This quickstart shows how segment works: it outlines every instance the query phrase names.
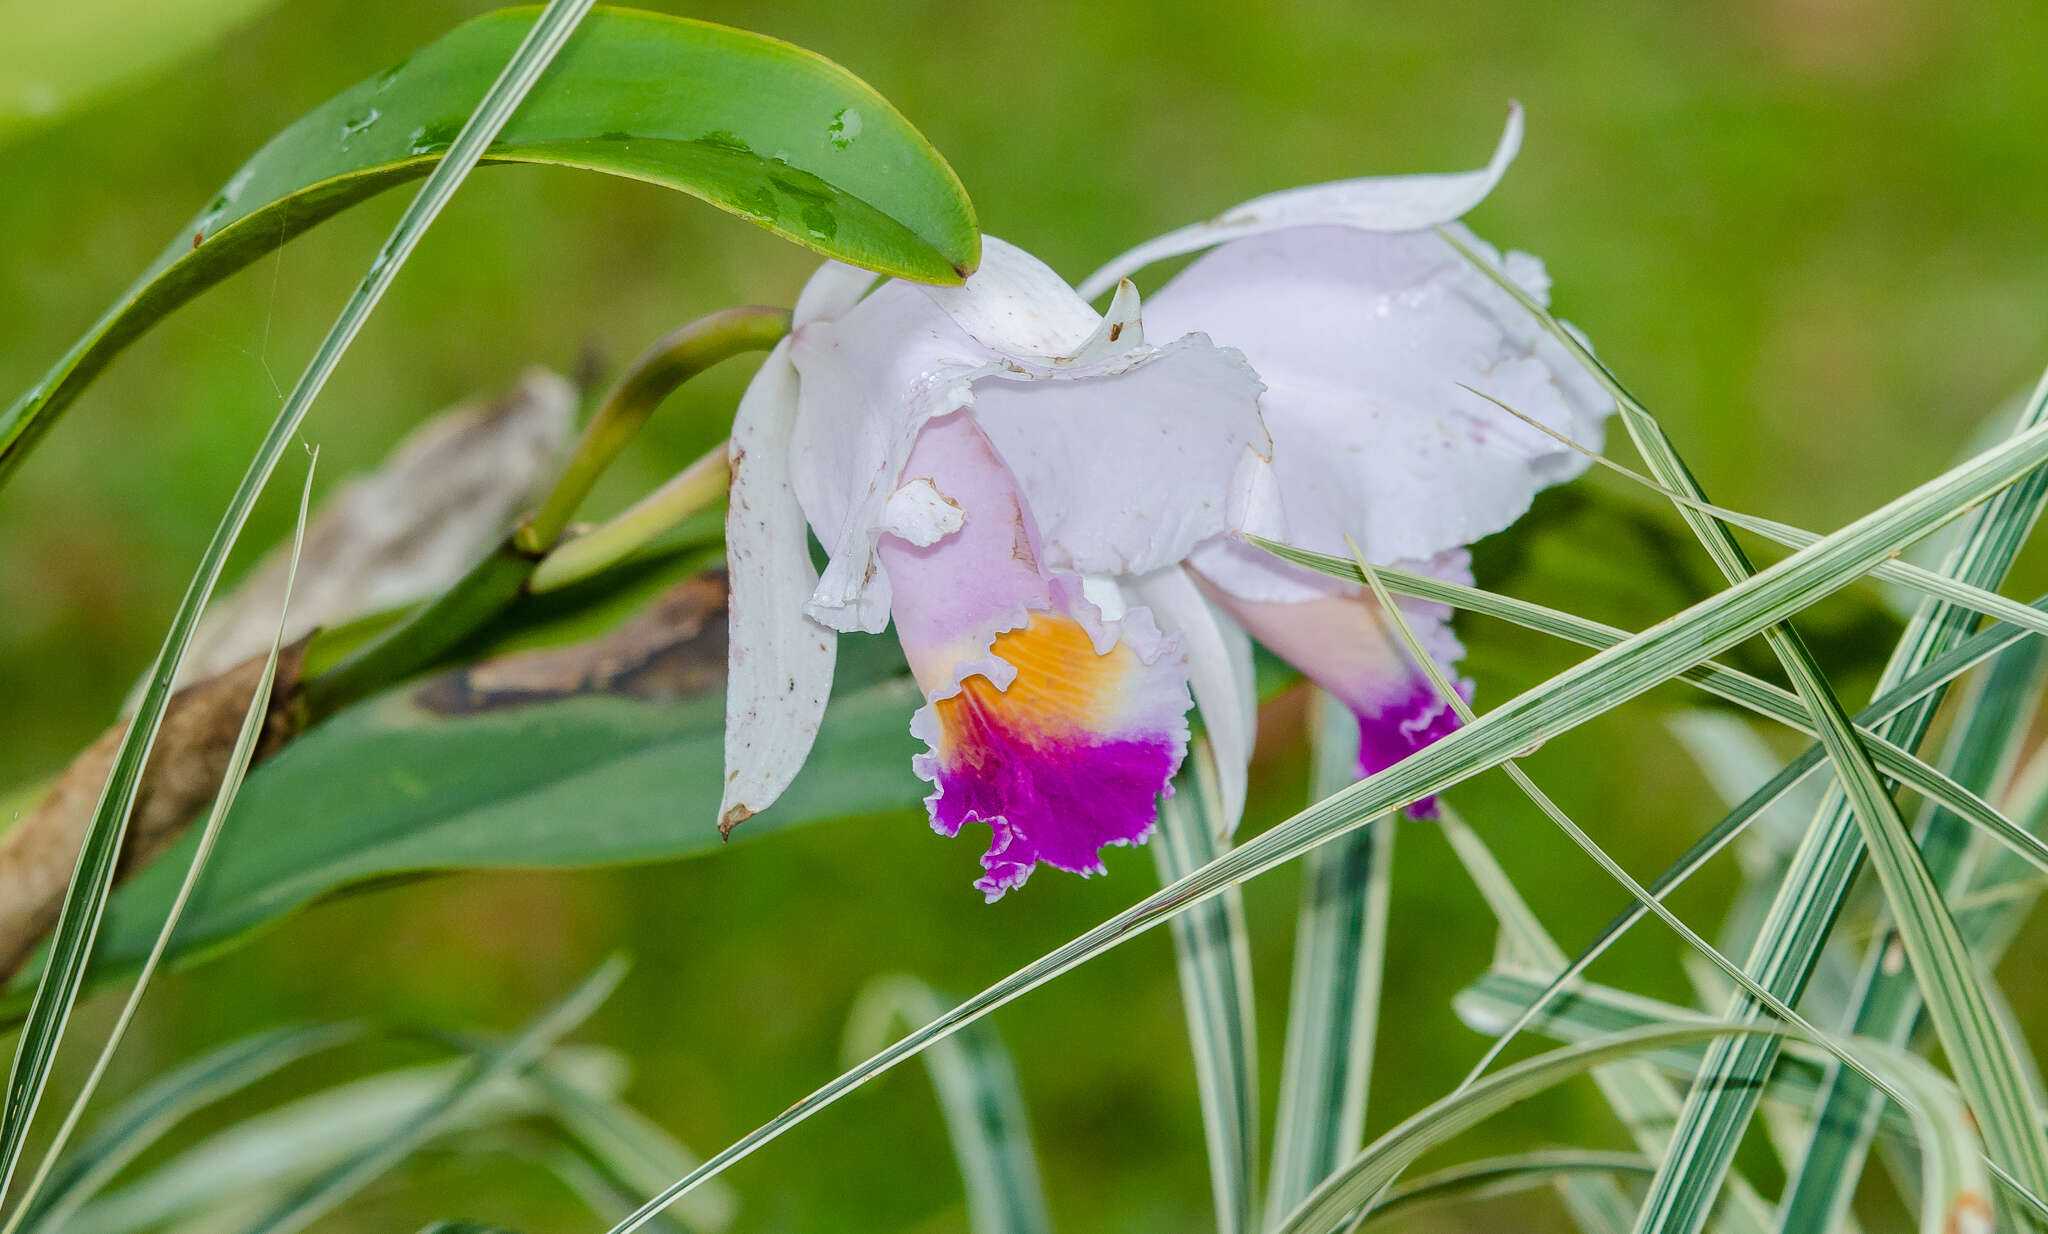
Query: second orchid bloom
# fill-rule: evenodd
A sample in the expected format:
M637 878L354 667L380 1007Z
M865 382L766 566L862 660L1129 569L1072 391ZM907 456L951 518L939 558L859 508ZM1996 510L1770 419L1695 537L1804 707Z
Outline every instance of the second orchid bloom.
M1610 404L1554 341L1431 229L1453 221L1486 195L1515 154L1521 128L1515 114L1489 167L1461 175L1374 178L1276 194L1138 247L1075 290L1025 252L989 237L982 267L959 289L886 282L834 264L820 271L797 304L794 330L755 377L735 422L728 536L732 605L724 827L767 807L795 776L821 723L840 632L895 630L926 701L912 719L933 827L948 836L977 823L991 830L977 885L991 900L1022 884L1038 863L1081 874L1100 872L1103 847L1144 841L1188 745L1190 703L1201 704L1232 810L1240 808L1254 712L1246 630L1360 715L1360 774L1382 770L1457 724L1365 590L1288 565L1244 541L1246 532L1340 555L1355 541L1371 560L1470 581L1463 546L1514 521L1540 488L1582 471L1584 460L1462 387L1479 390L1593 448ZM1462 656L1443 608L1417 603L1403 612L1447 670ZM1139 308L1131 275L1157 259L1212 248ZM1540 300L1547 290L1540 262L1510 253L1506 273ZM811 565L807 531L828 554L822 575ZM1115 288L1106 316L1087 302Z

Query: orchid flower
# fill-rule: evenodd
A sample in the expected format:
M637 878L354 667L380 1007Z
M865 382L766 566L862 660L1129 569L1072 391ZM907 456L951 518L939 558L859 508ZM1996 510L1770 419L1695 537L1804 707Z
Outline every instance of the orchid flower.
M1240 526L1247 492L1271 451L1258 411L1261 384L1242 356L1195 333L1147 346L1137 326L1135 289L1124 286L1104 317L1054 273L1019 249L987 237L981 269L957 289L889 282L867 294L873 276L835 264L822 268L796 303L792 331L752 381L735 419L727 544L732 596L723 828L767 806L793 779L816 734L831 684L838 633L894 628L925 701L910 723L927 747L913 768L935 786L927 801L934 829L949 836L978 821L993 830L978 886L992 900L1024 882L1038 862L1084 875L1101 871L1104 846L1143 842L1187 748L1190 677L1187 653L1144 605L1129 605L1112 579L1161 571ZM807 528L829 557L821 576L811 564Z
M1463 174L1377 177L1296 189L1253 200L1210 221L1160 236L1110 263L1080 287L1091 299L1156 260L1213 248L1146 300L1146 328L1167 335L1199 331L1247 356L1265 384L1262 412L1272 438L1271 475L1245 529L1326 553L1349 556L1355 543L1369 561L1470 583L1468 544L1509 525L1529 508L1536 491L1583 472L1587 460L1482 398L1478 390L1594 450L1613 401L1513 299L1468 263L1434 228L1444 226L1540 302L1547 302L1548 280L1540 260L1522 253L1500 254L1454 221L1488 195L1519 149L1522 121L1516 107L1488 167ZM1348 705L1360 719L1359 775L1380 771L1456 728L1458 720L1366 589L1307 571L1226 534L1199 544L1186 563L1201 585L1253 636ZM1403 614L1429 653L1452 675L1462 655L1445 606L1402 600ZM1217 749L1225 768L1249 757L1249 732L1241 732L1233 750Z

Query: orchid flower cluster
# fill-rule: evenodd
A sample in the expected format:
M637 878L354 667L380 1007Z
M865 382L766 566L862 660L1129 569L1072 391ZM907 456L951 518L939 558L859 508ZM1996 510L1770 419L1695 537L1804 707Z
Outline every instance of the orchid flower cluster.
M1446 227L1540 302L1549 284L1537 258L1496 252L1455 221L1489 194L1519 149L1522 118L1515 110L1487 167L1460 174L1368 178L1279 192L1137 246L1074 288L1021 248L987 237L981 268L957 288L888 281L834 262L817 271L796 303L793 329L754 377L735 418L728 534L732 610L723 829L769 806L799 771L822 722L840 633L894 630L925 701L910 720L933 828L949 837L978 822L993 832L975 885L993 902L1044 865L1084 875L1102 872L1105 846L1143 843L1188 748L1190 706L1200 705L1232 819L1242 810L1256 711L1250 639L1256 639L1358 714L1360 776L1380 771L1457 727L1457 713L1407 651L1370 591L1287 563L1246 541L1251 535L1469 583L1468 545L1518 519L1539 490L1583 471L1586 460L1478 393L1596 450L1611 402L1552 338L1436 231ZM1403 616L1448 675L1464 655L1443 606L1402 600ZM1163 259L1204 253L1141 303L1130 276ZM812 564L807 531L828 554L822 575Z

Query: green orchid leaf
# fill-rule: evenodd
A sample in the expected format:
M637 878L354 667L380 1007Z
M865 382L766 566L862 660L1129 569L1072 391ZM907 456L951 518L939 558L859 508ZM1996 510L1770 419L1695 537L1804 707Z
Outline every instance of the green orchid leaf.
M780 41L708 23L624 9L596 10L490 146L483 161L575 167L654 183L698 197L828 256L893 275L934 282L958 282L979 261L979 235L972 207L951 168L914 127L872 88L830 60ZM537 17L538 8L490 13L459 27L407 61L341 93L282 132L261 149L37 385L0 415L0 479L122 349L185 301L327 218L431 170Z

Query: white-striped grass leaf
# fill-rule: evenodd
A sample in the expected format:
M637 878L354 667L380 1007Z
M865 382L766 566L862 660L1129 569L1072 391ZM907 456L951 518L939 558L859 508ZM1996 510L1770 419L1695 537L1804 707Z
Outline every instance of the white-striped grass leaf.
M1499 924L1501 940L1496 956L1498 964L1529 965L1539 972L1552 973L1564 967L1566 956L1542 925L1484 842L1453 810L1443 806L1440 829ZM1660 1155L1667 1145L1669 1129L1681 1106L1678 1091L1647 1062L1629 1059L1594 1068L1592 1078L1632 1139L1645 1154ZM1633 1219L1635 1205L1619 1195L1612 1179L1574 1178L1560 1181L1568 1208L1586 1216L1624 1214L1624 1232ZM1736 1179L1719 1228L1729 1234L1747 1234L1768 1229L1768 1209L1752 1189Z
M1820 535L1791 525L1710 503L1674 486L1654 480L1608 458L1485 392L1466 385L1462 387L1513 417L1584 456L1608 470L1667 498L1686 513L1753 532L1782 546L1797 549L1814 543ZM2048 633L2048 624L2041 615L1994 591L1952 578L1901 559L1874 565L1870 577L1913 591L1924 599L1937 599L1994 619L2010 621L2038 633ZM1624 396L1623 406L1639 416L1648 414Z
M363 1035L361 1025L351 1023L281 1027L241 1038L209 1051L153 1080L120 1104L60 1164L36 1204L29 1206L24 1227L33 1234L69 1228L72 1217L123 1169L190 1113L266 1078L299 1059L352 1041Z
M1700 838L1655 880L1651 889L1659 898L1670 894L1744 831L1749 822L1826 763L1824 753L1817 744L1805 750ZM2023 633L2015 627L1994 627L1975 634L1879 696L1855 717L1861 725L1875 724L1973 666L2012 645ZM1531 1019L1572 983L1615 942L1648 913L1642 905L1631 902L1553 980L1545 997L1533 1004L1526 1016ZM2048 759L2044 759L2038 812L2026 816L2036 821L2029 834L2040 832L2038 813L2048 811ZM1528 1022L1526 1018L1503 1034L1493 1049L1500 1052ZM2024 861L2008 848L1998 855L2015 869ZM1994 904L1980 920L1990 922Z
M1758 976L1779 996L1797 998L1838 913L1864 850L1870 853L1923 988L1929 987L1929 1012L1996 1157L2017 1171L2018 1181L2036 1195L2048 1190L2048 1141L2028 1104L2012 1042L1999 1031L1984 986L1946 904L1840 704L1789 627L1765 632L1814 717L1839 777L1788 873L1752 956ZM1702 1226L1754 1102L1755 1088L1776 1052L1776 1040L1733 1038L1714 1046L1638 1220L1638 1230L1685 1234ZM1994 498L1972 517L1941 573L1972 586L1997 585L2048 498L2048 476L2036 475ZM1521 302L1607 387L1658 482L1705 500L1649 415L1580 341L1491 266L1439 229L1475 266ZM1930 600L1915 613L1880 684L1891 685L1952 646L1966 633L1975 615L1946 600ZM1749 575L1748 562L1725 527L1681 501L1678 509L1733 584ZM1908 749L1918 745L1939 698L1917 704L1887 723L1886 734ZM2048 376L2043 377L2012 438L2040 430L2048 410ZM1756 1014L1751 998L1741 997L1734 1008L1737 1019Z
M1767 639L1815 721L1837 778L1810 838L1849 850L1836 820L1857 828L1882 886L1933 1021L1994 1158L2036 1195L2048 1194L2048 1140L2032 1110L2013 1041L2001 1030L1985 989L1989 981L1977 968L1935 880L1849 717L1790 624L1765 630ZM1733 1064L1721 1071L1712 1051L1686 1104L1671 1148L1638 1215L1637 1230L1688 1233L1702 1228L1719 1192L1754 1100L1742 1085L1766 1077L1778 1043L1747 1039L1716 1046ZM1797 999L1832 928L1854 864L1850 849L1839 890L1810 898L1796 855L1783 883L1801 903L1788 928L1774 929L1783 895L1767 916L1752 955L1756 975L1780 998ZM1655 476L1666 485L1697 495L1698 487L1653 419L1626 399L1620 413ZM1748 560L1724 526L1681 506L1680 512L1732 584L1751 574ZM1967 632L1967 625L1929 607L1926 641L1903 662L1908 671ZM2032 479L1994 501L1984 516L2034 519L2044 488ZM1755 1015L1749 997L1734 1003L1734 1018ZM1908 747L1921 733L1906 729ZM2009 556L1995 564L2001 578Z
M1760 1025L1710 1022L1652 1026L1603 1037L1542 1054L1487 1076L1475 1085L1432 1104L1379 1138L1292 1214L1279 1234L1323 1234L1344 1228L1357 1212L1371 1209L1391 1181L1413 1160L1495 1113L1606 1062L1709 1041L1726 1034L1757 1035L1774 1031ZM1969 1116L1943 1077L1917 1056L1885 1047L1874 1055L1887 1073L1887 1083L1911 1095L1915 1110L1928 1111L1914 1120L1931 1197L1958 1197L1964 1213L1984 1210L1988 1177L1970 1134ZM1943 1224L1955 1211L1942 1212L1931 1202L1923 1207L1922 1234L1941 1234Z
M1374 1141L1339 1172L1330 1177L1277 1228L1279 1234L1329 1234L1347 1227L1357 1214L1366 1213L1410 1163L1509 1106L1517 1104L1603 1064L1710 1039L1723 1032L1756 1033L1773 1031L1752 1025L1686 1023L1632 1031L1547 1052L1505 1067L1423 1108Z
M1431 796L1635 698L1849 583L1878 558L1891 554L2000 491L2048 459L2048 426L2015 437L1949 470L1784 560L1643 632L1594 655L1398 763L1297 814L1027 965L805 1096L651 1198L613 1231L627 1234L679 1197L837 1101L848 1092L986 1014L1230 886L1275 868L1332 838L1422 797Z
M1180 987L1197 1081L1219 1234L1247 1234L1256 1229L1260 1125L1255 1016L1248 938L1241 893L1233 888L1174 919L1171 925ZM1160 800L1157 832L1149 843L1162 884L1169 885L1220 856L1235 828L1226 824L1212 753L1206 739L1194 741L1175 794Z
M1831 1072L1815 1111L1814 1131L1786 1193L1781 1227L1788 1231L1832 1230L1848 1211L1882 1104L1856 1077ZM1997 657L1969 692L1948 744L1944 765L1961 784L1985 794L2010 775L2041 697L2044 645L2031 639ZM1887 930L1871 941L1857 979L1851 1014L1845 1018L1852 1033L1905 1047L1922 1010L1921 992L1912 972L1899 964L1894 939ZM1916 833L1931 876L1951 903L1967 893L1976 861L1971 860L1974 832L1962 819L1930 805ZM2030 1060L2023 1050L2017 1062L2030 1073ZM1994 1013L2004 1002L1993 989ZM2039 1087L2028 1075L2029 1090Z
M256 501L321 389L418 241L591 6L593 0L552 0L399 220L278 413L217 526L172 621L93 815L56 925L46 967L15 1049L0 1119L0 1199L11 1181L78 993L104 911L131 810L179 668L199 618Z
M1762 812L1734 849L1743 876L1714 939L1726 954L1748 953L1770 902L1813 811L1819 807L1823 785L1810 779ZM1735 808L1779 772L1785 761L1746 722L1724 712L1696 709L1669 717L1665 723L1709 779L1726 808ZM1821 955L1803 1002L1819 1019L1834 1024L1848 1001L1856 961L1848 940L1832 939ZM1772 1138L1783 1159L1796 1163L1808 1135L1804 1118L1774 1107L1765 1111ZM1736 989L1717 971L1688 955L1682 961L1703 1006L1724 1005Z
M1464 1162L1397 1185L1387 1193L1359 1229L1390 1228L1386 1224L1430 1205L1510 1196L1553 1185L1567 1189L1567 1206L1584 1234L1625 1234L1633 1210L1582 1210L1572 1202L1570 1183L1597 1179L1613 1184L1618 1177L1647 1177L1654 1167L1646 1158L1633 1154L1596 1150L1552 1149ZM1619 1186L1610 1186L1607 1194L1623 1196Z
M928 1051L925 1060L963 1179L971 1228L976 1234L1049 1234L1051 1224L1020 1084L1009 1052L991 1024L978 1024ZM863 989L849 1018L842 1051L851 1061L880 1048L901 1025L914 1026L943 1013L950 1004L927 984L909 975L895 974L876 978Z
M1938 769L1870 729L1859 712L1857 734L1883 771L1991 833L2037 868L2048 873L2048 844L2008 819L1994 807ZM1373 568L1389 590L1496 616L1522 626L1597 648L1613 647L1630 636L1624 631L1552 609L1473 588L1382 567ZM1704 690L1811 736L1817 731L1805 708L1790 691L1708 660L1679 676ZM1261 540L1260 544L1285 559L1349 581L1367 581L1355 562ZM1973 645L1980 653L1939 680L1945 681L2025 632L2014 627L2003 634L1986 630Z
M1618 883L1700 955L1706 957L1777 1017L1813 1041L1827 1040L1802 1015L1709 944L1656 897L1652 895L1540 789L1512 757L1498 763L1527 798L1612 879ZM1352 542L1353 557L1373 591L1381 609L1406 646L1411 658L1425 670L1439 694L1468 727L1478 719L1413 631L1372 567ZM1908 1097L1891 1089L1856 1056L1845 1051L1837 1056L1896 1101L1907 1102ZM1458 1088L1462 1091L1477 1081L1498 1055L1505 1038L1481 1058ZM1859 752L1845 717L1840 726L1843 740ZM1662 1178L1669 1167L1669 1157L1657 1177Z
M1303 857L1287 1026L1272 1158L1265 1196L1267 1225L1276 1222L1361 1146L1379 1018L1397 815L1313 849ZM1312 717L1312 797L1317 800L1336 792L1357 777L1358 722L1347 706L1318 691Z
M1967 1229L1978 1215L1989 1221L1990 1171L1977 1143L1974 1118L1967 1111L1954 1085L1924 1060L1904 1049L1872 1042L1867 1056L1883 1069L1892 1083L1915 1099L1910 1111L1887 1107L1883 1122L1893 1133L1915 1139L1921 1152L1916 1171L1922 1183L1922 1230L1929 1234L1948 1234ZM1586 983L1575 986L1567 1002L1551 1006L1542 1025L1547 1034L1572 1044L1610 1039L1616 1034L1654 1030L1676 1023L1713 1023L1695 1012L1606 987ZM1539 977L1496 969L1458 995L1457 1006L1461 1018L1482 1032L1515 1016L1545 985ZM1791 1104L1807 1105L1821 1088L1822 1063L1811 1058L1781 1056L1763 1091L1765 1098ZM1697 1069L1705 1041L1695 1041L1645 1054L1646 1058L1678 1074L1691 1075Z
M106 1072L177 929L183 913L253 759L255 748L269 716L277 664L283 648L288 613L306 527L318 451L310 452L287 563L282 601L274 636L208 814L199 828L195 849L185 875L153 943L110 1030L84 1080L0 1233L16 1234L36 1203Z
M585 1021L620 983L628 966L623 957L613 956L570 993L501 1046L470 1061L417 1112L372 1143L338 1161L300 1185L247 1229L249 1234L294 1234L327 1213L441 1132L495 1082L520 1077L562 1037Z
M413 1121L472 1066L471 1060L459 1057L354 1078L246 1117L214 1131L117 1188L96 1197L62 1227L66 1234L132 1234L155 1229L179 1229L203 1222L217 1231L256 1219L291 1190ZM456 1116L443 1125L442 1136L471 1136L509 1120L545 1115L549 1111L543 1096L524 1076L502 1076L484 1085ZM614 1099L629 1077L627 1063L613 1051L591 1046L563 1046L546 1055L556 1074L590 1093Z
M608 1221L630 1210L632 1198L698 1165L701 1158L645 1115L612 1095L581 1082L552 1058L542 1058L526 1077L542 1100L561 1133L601 1174L612 1193L626 1201L603 1216ZM722 1184L701 1190L669 1213L687 1228L710 1234L719 1234L731 1226L739 1206L737 1194Z

